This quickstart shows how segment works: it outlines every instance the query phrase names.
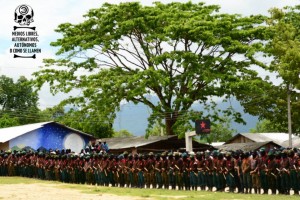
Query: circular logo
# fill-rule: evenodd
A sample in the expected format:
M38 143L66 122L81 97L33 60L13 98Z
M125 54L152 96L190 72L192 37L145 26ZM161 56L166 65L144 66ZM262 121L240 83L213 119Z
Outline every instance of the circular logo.
M21 5L19 8L19 10L20 14L25 15L29 12L29 9L27 5Z
M73 133L69 133L71 134L66 135L64 141L64 148L67 149L71 149L71 151L73 151L77 153L79 153L84 147L85 143L82 137L81 137L77 134Z

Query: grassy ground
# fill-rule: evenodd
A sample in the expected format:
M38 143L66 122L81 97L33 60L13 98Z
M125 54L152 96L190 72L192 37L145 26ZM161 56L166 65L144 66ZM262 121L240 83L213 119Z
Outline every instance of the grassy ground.
M265 195L243 194L238 194L215 192L193 191L179 191L156 189L149 189L119 188L111 187L93 186L87 185L67 184L63 184L59 182L45 181L38 180L18 177L0 177L0 184L18 184L22 183L29 184L49 184L49 185L61 188L73 190L78 190L83 193L98 194L114 194L120 196L132 196L144 199L172 200L176 200L180 199L184 200L189 199L196 200L194 199L210 200L214 200L218 199L225 200L246 200L250 199L261 200L280 200L284 199L287 200L291 200L295 199L299 200L299 196L273 195Z

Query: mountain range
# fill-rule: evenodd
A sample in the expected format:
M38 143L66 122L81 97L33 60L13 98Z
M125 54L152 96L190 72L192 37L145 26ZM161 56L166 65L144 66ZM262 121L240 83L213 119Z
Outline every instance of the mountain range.
M147 119L150 115L151 111L146 105L140 104L126 103L128 104L122 104L120 111L118 113L113 126L114 130L118 131L124 129L136 136L141 136L145 135L145 131L147 127L148 123ZM237 131L237 133L242 133L249 132L250 129L255 127L258 121L258 116L253 116L243 112L243 108L238 101L233 99L230 103L222 102L220 101L218 104L218 108L225 109L230 105L237 111L241 113L243 118L247 125L240 124L233 122L231 124L231 128ZM193 110L200 110L200 104L194 104L192 107ZM159 100L154 97L151 97L151 101L155 102Z

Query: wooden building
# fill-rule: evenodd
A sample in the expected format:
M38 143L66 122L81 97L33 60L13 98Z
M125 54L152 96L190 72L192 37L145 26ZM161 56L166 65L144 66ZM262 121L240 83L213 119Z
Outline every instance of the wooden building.
M103 142L105 141L108 145L111 153L119 154L125 151L132 153L140 153L155 152L157 153L167 151L185 151L185 139L179 139L178 136L173 135L171 136L151 136L147 139L143 136L131 137L109 138L103 138L97 142ZM203 151L216 149L212 146L207 144L199 143L193 140L193 151Z
M268 150L270 149L283 147L285 148L289 147L289 134L285 133L239 133L230 139L221 146L217 147L221 149L223 145L225 149L226 148L231 148L231 147L235 149L238 147L251 147L253 150L258 145L263 145L260 147L264 147ZM299 137L295 135L292 135L292 141L294 141L295 145L299 145L300 141ZM254 142L255 143L257 143L258 144L253 146Z
M244 152L253 152L257 151L261 148L265 148L266 152L267 151L271 150L269 149L280 148L281 146L271 141L267 142L255 142L239 143L235 143L225 144L218 146L214 146L221 151L235 151L240 150Z

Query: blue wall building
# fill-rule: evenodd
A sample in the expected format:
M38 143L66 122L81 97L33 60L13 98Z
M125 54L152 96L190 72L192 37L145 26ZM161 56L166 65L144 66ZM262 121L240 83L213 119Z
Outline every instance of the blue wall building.
M78 153L82 149L91 141L96 139L91 135L87 134L75 129L68 127L56 122L45 122L41 123L38 123L20 126L5 128L0 129L0 150L7 150L12 148L16 146L20 148L27 146L31 147L36 150L41 147L48 149L70 149L73 151Z

